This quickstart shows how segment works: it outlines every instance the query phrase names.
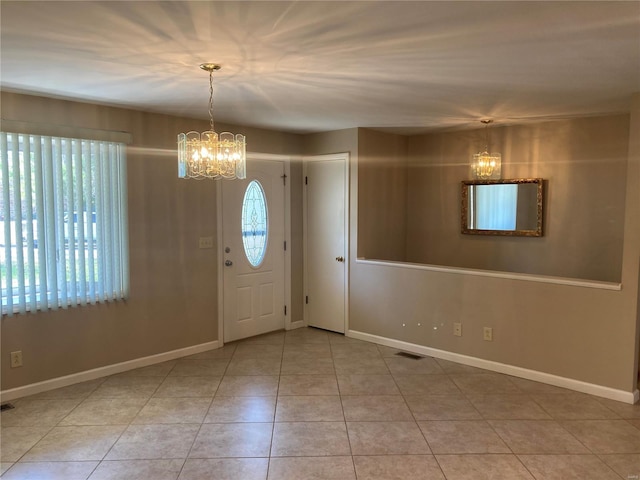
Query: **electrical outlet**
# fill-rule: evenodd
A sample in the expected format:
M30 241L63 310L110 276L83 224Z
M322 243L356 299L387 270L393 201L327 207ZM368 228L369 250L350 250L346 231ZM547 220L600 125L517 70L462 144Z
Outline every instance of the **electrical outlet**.
M213 237L209 236L211 237L200 237L199 240L199 248L202 249L212 249L213 247Z
M491 327L484 327L483 332L483 339L486 341L492 341L493 339L493 332Z
M11 368L22 367L23 363L22 356L22 351L16 351L10 353L11 363Z
M460 323L454 323L453 326L453 332L454 336L462 336L462 324Z

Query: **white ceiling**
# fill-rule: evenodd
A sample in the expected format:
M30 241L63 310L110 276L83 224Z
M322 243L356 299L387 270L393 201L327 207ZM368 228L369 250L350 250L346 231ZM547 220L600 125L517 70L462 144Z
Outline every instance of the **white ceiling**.
M492 118L499 124L629 111L630 94L640 91L640 2L480 1L279 2L137 1L73 2L1 0L0 82L2 89L207 119L208 74L197 67L202 62L222 63L223 69L214 75L214 117L218 121L298 132L326 131L359 126L411 133L438 128L478 127L481 118Z

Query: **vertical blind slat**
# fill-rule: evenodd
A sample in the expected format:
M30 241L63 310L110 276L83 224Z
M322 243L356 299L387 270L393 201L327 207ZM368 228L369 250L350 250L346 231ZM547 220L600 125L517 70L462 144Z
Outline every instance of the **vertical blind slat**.
M105 231L104 234L105 240L104 244L105 252L105 258L113 259L113 251L111 239L112 235L111 221L112 217L112 205L111 201L112 193L110 187L109 171L110 167L107 161L109 149L110 145L103 145L103 162L102 166L103 176L104 204L105 209L104 224ZM113 291L113 272L110 264L104 261L105 281L105 294L111 296Z
M67 214L67 220L65 223L64 193L63 172L62 147L60 138L56 138L54 142L55 159L54 164L55 179L54 183L55 205L55 209L57 216L55 224L57 256L57 271L58 275L57 279L60 292L58 299L59 306L66 309L67 307L67 281L66 277L67 255L67 251L65 237L65 228L69 230L69 219Z
M124 145L118 143L117 148L117 154L118 176L121 185L119 199L118 211L117 214L120 219L119 225L121 234L119 239L120 259L121 284L119 293L120 297L127 297L129 288L128 264L129 266L128 245L128 214L127 209L128 201L127 194L126 155Z
M7 134L2 133L0 137L0 149L2 152L2 189L3 203L2 218L4 218L4 236L3 263L6 269L5 279L0 286L6 299L2 304L2 314L13 315L13 308L12 285L13 280L12 275L11 235L10 194L10 183Z
M44 195L44 202L45 214L43 219L46 239L47 284L48 288L46 292L46 307L55 310L58 308L58 301L57 296L58 288L57 257L58 253L57 250L55 224L54 180L53 161L53 147L51 137L42 137L44 150L43 167Z
M84 208L84 195L82 179L83 175L82 160L82 148L83 142L77 139L74 143L74 155L73 170L75 174L75 184L74 211L78 212L78 216L77 229L78 233L77 278L78 287L77 296L78 304L82 305L86 304L86 284L85 253L87 246L85 242L85 218L89 219Z
M122 226L120 222L112 223L114 232L113 238L114 252L114 262L112 267L114 275L114 293L120 291L122 283L121 271L119 267L121 260L122 251L121 250ZM118 150L116 144L112 144L113 158L117 160L112 163L111 175L112 179L112 185L115 178L118 178L118 161L117 163ZM113 190L113 196L112 218L119 218L119 202L120 196L118 190Z
M118 271L116 266L120 260L120 254L117 247L118 240L120 233L118 230L118 222L114 224L111 220L111 238L109 242L111 245L111 253L113 260L109 266L111 271L112 295L115 295L120 288L120 280L118 277ZM112 181L118 167L117 162L111 161L108 166L109 168L109 179L111 194L111 219L116 218L118 210L118 201L116 193L118 188L118 185ZM109 159L115 159L116 148L115 144L111 143L109 145Z
M66 139L64 143L64 163L65 167L64 176L64 180L65 186L63 196L65 203L65 210L67 213L68 225L66 243L68 247L68 272L66 277L65 285L68 285L68 300L74 304L77 302L76 258L76 250L80 247L77 243L78 234L77 233L77 218L80 212L75 208L74 195L74 188L72 162L72 139Z
M104 263L103 265L104 253L104 230L103 226L104 220L104 216L103 197L104 193L102 187L102 146L96 143L95 172L96 176L95 181L100 188L96 189L96 208L97 226L96 224L98 268L97 275L98 279L97 284L97 294L102 296L104 292L105 280Z
M96 299L96 293L95 289L96 281L95 261L97 240L95 236L96 230L94 230L93 223L97 222L97 217L95 220L96 212L95 204L92 196L87 196L87 211L92 213L92 228L88 230L89 242L90 247L88 251L89 273L90 282L89 283L89 292L88 301L95 305ZM90 187L94 182L92 165L95 151L95 147L93 142L86 141L87 152L85 165L85 191L90 192Z
M12 164L13 170L13 187L12 192L14 227L14 236L11 241L15 241L15 254L17 269L17 274L14 281L17 281L17 302L18 312L23 313L26 311L25 281L23 239L22 222L22 195L20 181L21 174L20 155L18 141L18 134L12 133L11 138ZM14 295L16 292L16 288L13 287Z
M36 263L35 262L35 246L33 224L33 195L32 180L33 178L31 166L32 159L31 150L31 141L30 137L25 135L23 139L24 171L24 183L25 189L24 193L25 199L25 214L23 220L25 221L27 233L27 260L25 261L26 269L26 274L28 277L28 292L29 310L35 311L37 307ZM25 303L25 311L27 310Z
M48 280L48 269L46 251L46 241L47 237L45 227L45 197L43 167L42 140L40 136L33 136L34 152L35 194L36 204L38 255L39 280L38 285L39 295L38 300L43 309L48 305L47 300L47 294L49 286Z

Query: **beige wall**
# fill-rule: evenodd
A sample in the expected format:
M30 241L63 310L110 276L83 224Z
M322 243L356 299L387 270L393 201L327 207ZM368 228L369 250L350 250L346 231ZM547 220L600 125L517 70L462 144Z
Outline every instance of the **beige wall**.
M358 133L359 129L355 128L326 132L308 134L304 136L304 145L303 143L304 154L308 156L349 152L352 156L352 160L357 156L358 142Z
M636 93L632 99L630 127L629 158L627 173L627 178L623 259L623 271L622 282L631 290L630 295L625 298L628 303L626 308L631 312L635 311L636 317L636 334L631 338L636 346L635 359L636 365L640 359L640 93ZM633 296L634 284L636 296Z
M217 340L217 247L211 250L198 250L198 237L216 235L216 181L191 182L177 179L176 138L180 131L207 129L207 122L129 110L2 92L2 119L131 132L134 142L128 150L128 179L131 291L128 301L2 318L2 390L150 355ZM301 150L301 136L241 127L227 126L232 132L247 134L249 151L286 155L299 154ZM15 350L23 350L24 367L11 370L4 354ZM295 259L301 255L301 226L293 226ZM292 285L297 302L293 313L302 318L302 295ZM301 177L299 164L292 166L292 176ZM301 262L295 266L294 278L301 278Z
M420 263L617 282L621 279L627 159L629 140L629 115L619 115L548 122L531 125L491 128L491 140L495 150L502 153L502 178L545 178L544 237L535 238L462 235L460 231L460 181L470 179L468 161L473 153L483 146L484 130L421 135L409 138L409 159L407 215L407 261Z
M504 129L496 134L504 156L508 159L503 172L506 177L544 177L549 178L547 236L542 239L505 239L470 237L469 242L496 242L495 255L516 243L522 256L536 255L536 249L555 242L551 256L555 263L569 256L569 265L557 274L575 276L580 263L588 263L584 276L623 282L621 291L479 276L352 261L350 272L350 329L631 392L637 384L638 316L638 282L640 247L640 149L638 145L640 114L640 96L635 96L630 123L636 127L629 129L629 117L591 118ZM419 236L429 249L444 250L438 243L459 243L459 181L468 175L464 162L477 147L475 131L432 136L420 136L409 140L408 252L416 259L420 245L409 238ZM415 231L417 208L426 204L434 206L438 213L427 219L438 232L439 238L430 239L425 231ZM599 238L601 251L593 250L585 257L577 258L574 250L584 236ZM483 326L494 327L494 342L482 341ZM463 322L463 337L453 337L453 322ZM592 209L593 213L573 219L581 205ZM600 265L602 256L614 265L611 271ZM452 258L464 254L465 247L458 245ZM564 227L567 241L557 237ZM369 188L358 178L359 190ZM351 230L356 237L363 232L356 228ZM352 216L352 224L359 224L359 219Z
M388 260L405 261L406 257L407 205L407 137L365 129L358 129L358 242L357 249L359 257L375 258Z

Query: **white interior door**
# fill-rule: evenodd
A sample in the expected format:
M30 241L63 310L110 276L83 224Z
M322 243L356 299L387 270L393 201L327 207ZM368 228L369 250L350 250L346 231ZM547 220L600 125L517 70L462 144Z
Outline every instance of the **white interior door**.
M347 235L348 229L347 204L347 155L337 155L306 158L304 164L305 186L304 232L305 254L305 321L309 325L341 333L345 333L345 325L347 298L346 292L348 260Z
M285 229L284 214L285 208L284 161L253 160L247 163L247 178L243 180L222 181L222 244L224 343L284 328L285 322Z

